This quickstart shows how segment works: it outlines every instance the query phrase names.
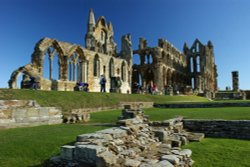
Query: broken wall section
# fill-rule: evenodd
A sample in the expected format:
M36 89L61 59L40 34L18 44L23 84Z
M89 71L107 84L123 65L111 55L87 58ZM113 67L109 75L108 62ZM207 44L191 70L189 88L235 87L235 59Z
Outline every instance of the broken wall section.
M175 167L173 166L186 167L191 166L194 162L191 158L192 151L188 149L181 149L180 146L188 143L189 139L194 140L200 140L205 136L202 134L198 134L198 138L183 130L182 118L173 119L160 122L150 122L147 116L145 116L142 110L137 107L133 108L126 106L122 113L123 113L118 122L119 127L115 127L99 131L94 133L78 135L74 145L65 145L61 147L61 152L60 156L51 158L52 166L60 166L103 167L147 167L151 166L158 167Z

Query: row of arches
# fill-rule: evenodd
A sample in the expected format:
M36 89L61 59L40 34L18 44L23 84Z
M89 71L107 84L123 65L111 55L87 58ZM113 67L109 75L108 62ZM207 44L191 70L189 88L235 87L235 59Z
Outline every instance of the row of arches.
M107 78L116 77L120 77L122 81L126 82L130 82L129 78L130 74L126 60L118 58L114 58L111 56L103 56L98 54L88 53L82 48L76 45L72 45L68 43L61 43L55 40L47 38L44 38L37 43L35 49L34 53L32 55L32 60L28 67L29 67L29 71L33 71L32 73L28 72L26 66L22 70L18 69L13 72L9 82L10 88L18 88L22 87L18 84L25 79L27 81L34 77L39 79L40 84L46 84L46 86L41 86L41 89L50 89L48 84L57 84L57 81L64 81L68 82L72 85L78 81L85 82L92 82L92 78L96 76L95 83L98 79L103 73ZM50 85L51 89L54 89L55 85ZM35 75L32 74L36 71Z
M88 82L88 74L89 68L93 68L93 74L89 74L94 76L95 77L100 77L101 74L109 74L105 77L112 77L116 75L120 76L123 81L127 81L127 76L126 74L127 70L127 66L125 62L126 61L122 61L120 68L119 66L118 68L116 64L116 72L115 69L115 65L114 60L112 57L109 61L108 67L109 71L106 71L106 65L101 60L100 56L97 53L92 61L90 57L88 61L85 56L85 55L76 51L74 52L69 56L61 56L60 52L54 47L50 46L42 57L41 62L42 66L41 71L43 75L43 78L51 80L60 80L77 81ZM101 71L101 67L102 67L103 71ZM93 67L89 67L92 66L93 64Z

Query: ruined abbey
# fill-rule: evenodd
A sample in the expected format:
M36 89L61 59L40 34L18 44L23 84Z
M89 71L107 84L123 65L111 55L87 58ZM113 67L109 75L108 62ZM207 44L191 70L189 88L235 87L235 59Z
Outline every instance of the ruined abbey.
M170 43L163 39L158 39L158 46L152 47L147 45L147 41L143 38L139 38L139 45L137 50L132 49L131 37L129 33L121 37L121 51L117 52L117 45L114 40L114 34L113 27L111 22L107 23L103 16L96 21L94 15L93 10L90 10L87 26L87 32L85 36L85 47L66 42L59 41L55 39L47 38L41 39L35 46L30 63L15 70L11 75L9 82L9 87L14 89L17 88L17 79L20 74L23 74L21 85L22 88L28 87L28 82L34 77L39 84L38 89L45 90L52 90L73 91L77 82L81 82L88 83L90 92L100 92L100 76L104 75L106 79L106 88L107 92L113 92L117 86L114 82L118 79L122 81L119 87L119 92L124 93L130 93L134 91L133 88L134 83L139 83L142 89L147 91L148 85L156 85L158 94L165 94L182 93L186 94L195 92L198 94L214 93L217 89L217 71L214 58L213 45L210 41L204 46L197 38L190 48L185 42L182 52L177 49ZM139 64L133 63L133 55L139 55L140 59ZM55 76L53 71L58 71L58 76ZM48 62L46 66L45 61ZM47 76L44 75L48 72Z

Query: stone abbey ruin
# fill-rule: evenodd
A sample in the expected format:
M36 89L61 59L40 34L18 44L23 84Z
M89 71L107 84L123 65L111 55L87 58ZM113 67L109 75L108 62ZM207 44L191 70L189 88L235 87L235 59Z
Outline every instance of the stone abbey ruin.
M24 74L21 84L21 88L28 87L30 79L35 77L39 85L38 89L45 90L58 90L73 91L77 82L81 82L88 83L89 87L89 91L94 92L100 91L99 79L101 75L105 76L107 81L106 86L107 92L111 92L116 90L116 81L118 78L123 82L119 88L119 92L124 93L133 92L133 83L140 83L141 87L145 89L149 85L155 84L159 94L166 93L170 94L174 92L178 92L186 94L194 91L199 94L209 94L214 93L217 89L217 71L214 58L213 45L210 41L204 46L197 38L190 48L185 42L182 53L170 43L163 39L159 39L158 46L152 47L148 46L146 39L140 38L139 42L139 47L136 51L132 49L131 38L130 34L122 36L121 43L121 51L117 52L117 45L113 39L114 35L113 27L111 22L107 23L102 15L96 22L94 15L93 10L90 10L87 27L87 32L85 36L85 47L49 38L43 38L36 44L32 56L31 63L19 68L12 73L9 82L9 87L14 89L17 88L17 79L20 74ZM133 64L133 55L139 55L140 59L140 64ZM59 76L53 76L54 71L58 71ZM47 77L44 76L45 71L50 71ZM45 61L50 61L45 68Z

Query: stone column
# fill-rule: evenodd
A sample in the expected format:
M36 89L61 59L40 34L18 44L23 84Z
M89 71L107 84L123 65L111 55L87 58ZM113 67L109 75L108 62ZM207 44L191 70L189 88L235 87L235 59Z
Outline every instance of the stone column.
M233 91L238 92L239 90L239 76L238 71L232 71L232 83Z
M76 63L74 61L73 66L73 81L76 81L76 76L77 78L76 73Z
M49 79L52 80L53 78L52 74L54 73L52 73L53 69L53 55L51 54L49 54L49 67L50 65L49 74Z
M73 80L72 79L72 62L69 62L69 70L68 68L69 72L69 81Z

